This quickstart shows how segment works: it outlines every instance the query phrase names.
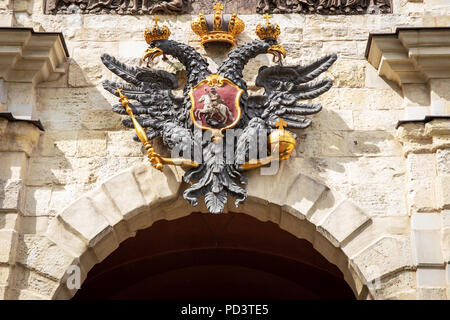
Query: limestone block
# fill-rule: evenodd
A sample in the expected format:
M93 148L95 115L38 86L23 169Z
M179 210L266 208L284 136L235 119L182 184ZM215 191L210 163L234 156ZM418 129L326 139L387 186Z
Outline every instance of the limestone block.
M118 241L121 242L129 237L129 232L126 221L123 221L123 217L113 202L104 190L104 186L100 186L88 194L88 197L92 203L96 211L102 214L108 222L108 224L114 228Z
M142 146L141 142L133 142L133 137L135 136L135 132L132 130L122 130L120 131L108 131L107 134L108 141L107 142L107 153L110 155L114 155L124 157L140 157L145 155L145 150L143 153Z
M430 135L433 136L446 135L450 135L450 121L447 119L435 119L425 124L425 132Z
M120 212L127 220L134 216L146 206L146 202L134 176L130 169L115 176L104 183L105 189L118 208Z
M8 285L8 283L10 276L10 272L11 268L10 266L6 264L2 264L1 266L0 264L0 285L3 286Z
M399 119L400 119L403 112L400 110L366 110L362 111L353 111L354 126L355 130L381 130L392 131L394 130Z
M311 178L304 175L299 175L292 185L289 187L288 192L283 209L298 217L305 218L308 213L322 194L324 192L329 188L317 182Z
M51 196L52 194L52 188L48 187L26 187L25 203L26 215L30 215L35 216L40 215L44 215L48 214Z
M21 235L19 241L17 252L17 262L31 269L46 275L52 279L59 280L64 274L68 266L72 264L75 258L59 246L43 236L33 235Z
M63 209L72 203L74 199L78 198L82 194L84 190L80 190L79 185L73 184L67 185L67 184L63 186L53 185L49 205L49 209L48 214L54 216L60 213L62 209Z
M352 258L352 263L357 266L366 282L372 281L383 276L389 275L408 267L412 265L410 242L406 238L383 237Z
M0 179L0 209L7 210L21 210L20 205L21 197L23 186L23 181L20 179L12 179L6 180Z
M85 110L81 112L81 119L83 128L90 130L123 130L124 126L122 124L120 115L115 113L110 110Z
M81 234L88 242L90 247L92 247L105 236L112 232L111 227L103 215L97 211L88 197L82 197L76 201L62 212L57 218L60 219L69 225L70 228Z
M19 291L17 296L15 296L15 299L20 300L47 300L51 297L39 295L38 293L33 292L29 290L25 290L25 289Z
M437 178L437 191L439 202L444 209L450 209L450 175L442 175Z
M413 256L415 264L421 266L440 266L444 264L442 253L441 240L441 236L439 230L413 230L411 233L411 238L413 249Z
M365 84L365 75L366 61L360 61L356 60L342 59L338 53L339 58L330 68L328 71L334 79L334 86L340 88L338 87L357 88L364 88ZM325 47L327 46L324 42Z
M42 235L46 233L49 221L49 217L45 216L41 216L39 217L23 217L21 218L20 231L21 234L37 234Z
M82 255L86 250L87 244L82 238L79 234L75 234L66 223L62 222L60 219L54 218L49 223L47 230L46 237L51 241L55 243L66 251L71 253L74 257L78 257Z
M40 119L45 129L49 131L73 131L82 129L81 115L79 110L73 109L75 110L60 110L57 112L44 110L39 112Z
M166 166L163 172L161 172L148 165L141 165L133 168L133 172L140 189L144 197L146 203L152 206L157 206L160 202L165 202L171 199L175 199L178 195L179 190L182 179L182 173L178 168L171 166Z
M93 242L91 245L96 256L98 260L98 262L101 262L119 247L119 242L114 231L108 233L97 241L96 241L95 245Z
M390 81L386 80L379 76L378 72L377 71L372 65L368 65L365 69L365 87L368 88L372 88L389 89L390 87Z
M0 167L0 178L5 179L23 179L24 173L26 166L26 154L23 152L0 152L0 163L2 164Z
M3 211L0 215L0 225L2 228L2 230L17 230L18 226L19 218L19 214L17 213L3 213Z
M338 247L351 237L356 233L360 232L363 227L370 221L370 217L350 201L346 200L338 205L320 224L317 229L336 246Z
M410 180L418 180L420 181L424 179L431 178L435 178L437 169L436 166L436 162L435 155L430 153L425 154L408 154L407 159L407 164L408 176Z
M329 110L330 105L326 105L328 109L323 109L322 111L315 115L308 117L313 121L311 128L313 130L354 130L353 114L353 110Z
M351 257L360 252L381 237L388 235L393 236L410 237L410 220L408 216L373 216L370 223L367 223L363 231L355 235L342 249L346 255Z
M376 281L370 285L370 290L374 296L376 300L395 299L402 299L406 298L403 293L407 292L412 289L416 287L416 279L414 271L402 271L397 273L390 275L385 278L381 279L380 281ZM409 298L415 299L415 292L413 291L414 295ZM399 293L403 295L403 297L399 297Z
M19 266L15 266L15 277L13 287L21 290L25 290L30 292L36 294L49 298L54 290L58 287L60 281L56 281L43 276L35 272Z
M304 219L308 212L321 195L327 188L309 177L299 173L301 162L290 158L290 161L282 162L279 171L274 175L261 175L256 169L249 174L248 195L256 199L261 199L282 206L283 210L287 210L299 218Z
M440 149L436 151L437 170L440 175L446 174L450 175L450 149Z
M64 155L67 157L72 157L76 155L77 149L78 131L53 131L49 132L47 131L40 136L38 147L38 151L41 156L47 157L60 156Z
M282 211L281 214L279 226L281 229L287 231L295 236L300 239L305 239L312 243L313 243L316 235L315 226L305 220L300 220L295 216L287 212Z
M100 131L81 131L78 136L77 140L77 157L86 157L103 156L107 156L106 141L107 137L106 132Z
M103 66L100 59L101 55L106 52L109 54L120 58L119 53L118 42L107 42L92 41L88 42L79 42L74 44L72 57L74 62L82 69L77 71L79 76L75 77L71 76L71 71L73 72L74 69L69 68L69 86L94 86L101 83L105 79L110 79L111 76L110 71ZM84 84L81 78L79 77L84 77L85 81ZM140 53L136 55L140 56ZM81 71L82 76L80 74Z
M411 181L408 185L408 196L407 194L408 203L412 212L427 212L436 210L440 206L437 202L435 187L435 178L426 178L426 179Z
M263 222L270 221L278 225L279 225L281 217L281 210L280 206L271 204L266 204L256 201L252 201L252 199L248 199L242 204L237 208L234 205L233 200L231 197L228 202L228 212L244 213L253 217ZM284 211L289 212L288 209Z
M441 228L441 219L439 214L435 213L414 213L411 217L411 227L415 230L440 230Z
M418 291L417 298L421 300L446 300L447 298L446 289L444 288L419 288Z
M28 169L29 174L26 182L28 186L39 186L52 184L61 185L70 183L74 181L77 177L73 175L73 169L68 159L63 157L39 158L30 158Z
M370 213L371 215L388 216L400 216L408 214L405 201L405 195L403 191L404 184L402 180L398 181L394 179L389 184L390 190L396 190L391 192L386 192L386 183L359 183L351 186L346 195L349 198L366 212Z
M18 241L18 237L17 232L10 230L12 231L6 231L0 230L0 263L7 264L13 264L15 261L16 254L15 249L17 245Z
M417 283L418 287L423 288L446 288L446 278L445 269L441 268L417 268Z
M402 156L402 151L401 144L397 141L391 133L383 131L354 131L349 133L348 137L346 137L346 142L350 141L349 147L349 151L351 155L356 156L360 155L365 156Z
M9 122L5 132L4 136L0 136L0 151L21 152L25 152L29 156L31 155L33 148L37 145L41 132L35 125L25 122Z

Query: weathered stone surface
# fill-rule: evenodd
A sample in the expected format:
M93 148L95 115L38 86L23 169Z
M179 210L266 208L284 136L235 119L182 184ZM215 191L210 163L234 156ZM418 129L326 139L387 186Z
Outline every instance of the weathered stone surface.
M385 299L409 299L415 299L415 293L414 289L416 285L416 279L414 271L401 271L375 282L371 283L370 287L371 291L376 299L384 300ZM400 292L407 292L412 290L412 294L408 293L406 295L398 296Z
M449 174L450 176L450 149L440 149L436 151L436 157L438 174Z
M29 156L30 156L39 139L41 132L35 125L25 122L8 122L8 124L4 133L5 134L0 135L0 151L19 152L25 152Z
M128 229L127 224L123 219L122 214L118 210L112 199L108 195L104 190L104 186L100 186L87 195L96 211L102 214L108 222L114 229L117 236L119 243L127 238L128 238L130 233Z
M437 182L437 194L438 202L441 206L442 208L446 209L450 209L450 175L442 175L438 177Z
M17 261L31 269L46 275L53 279L59 280L64 274L68 266L73 262L74 258L60 247L46 238L46 237L34 235L25 235L20 236L17 254Z
M409 241L403 238L383 237L352 258L352 262L358 266L362 275L366 281L371 281L384 276L388 275L412 265L411 253L411 249Z
M337 247L344 243L349 238L362 229L366 223L370 221L369 216L351 202L347 200L338 205L320 224L318 227L319 232L323 233L325 237L326 237Z
M108 180L104 185L105 189L113 200L123 216L128 219L137 214L141 210L142 210L146 203L142 194L139 186L134 176L130 170L121 173Z
M20 205L21 197L23 186L23 181L20 179L12 179L6 180L0 179L0 209L7 210L21 210Z
M0 167L0 179L22 179L25 171L26 163L26 154L22 152L0 152L0 163L2 164Z
M17 232L13 231L6 231L0 230L0 263L7 264L13 264L15 260L16 254L16 248L18 240L18 237Z
M445 269L441 268L417 268L417 283L418 287L423 288L446 288L446 278Z
M442 253L441 240L441 236L439 230L413 230L411 236L415 263L420 266L440 266L444 264Z
M83 197L64 210L58 217L73 229L82 235L88 242L90 246L95 246L96 242L100 241L103 237L112 232L111 227L103 215L96 210L89 198Z
M133 168L133 172L137 182L146 202L153 206L157 206L159 203L164 202L177 197L182 179L182 173L178 168L171 166L166 167L162 173L146 164Z
M99 157L107 155L107 147L106 149L107 144L106 137L107 137L106 132L100 131L81 131L77 138L77 157L90 157L99 156Z

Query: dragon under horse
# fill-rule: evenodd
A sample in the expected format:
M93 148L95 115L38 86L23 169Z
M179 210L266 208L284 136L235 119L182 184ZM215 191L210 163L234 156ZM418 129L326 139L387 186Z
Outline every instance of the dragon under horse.
M318 113L322 105L297 102L316 98L331 88L333 82L329 79L310 82L330 67L337 58L336 54L329 54L306 66L281 66L281 59L286 56L286 51L277 41L280 31L279 26L272 24L266 14L266 24L257 26L256 32L260 39L243 45L231 51L216 73L211 72L205 59L193 47L169 39L170 31L166 26L160 27L156 19L153 27L144 34L149 47L142 58L150 63L157 57L168 55L179 60L186 67L187 79L182 96L175 96L171 91L178 88L177 75L148 67L134 67L125 65L106 53L101 58L106 67L129 84L103 81L105 90L121 98L121 103L113 106L114 112L130 115L130 119L123 119L124 126L136 129L139 138L146 146L151 163L160 171L164 164L181 165L187 169L183 179L191 185L184 191L184 197L191 205L196 206L200 197L204 196L206 206L211 213L222 213L227 202L227 195L234 196L236 207L247 198L247 192L243 187L247 182L244 172L270 163L288 159L295 146L295 134L285 129L302 129L308 127L312 122L304 116ZM234 115L219 128L209 125L203 116L195 116L194 112L204 106L197 100L206 88L214 88ZM263 95L249 95L243 76L243 70L248 61L259 55L271 53L280 65L260 67L255 85L265 88ZM275 146L269 156L258 159L250 159L250 148L261 132L267 132L269 145ZM153 150L150 141L159 136L170 150L177 149L191 158L173 159L163 158ZM241 132L235 144L230 142L223 133L230 128L240 128ZM212 140L204 141L193 133L196 127L211 131ZM234 156L232 163L225 161L225 143L234 145ZM194 161L194 155L201 149L202 161Z

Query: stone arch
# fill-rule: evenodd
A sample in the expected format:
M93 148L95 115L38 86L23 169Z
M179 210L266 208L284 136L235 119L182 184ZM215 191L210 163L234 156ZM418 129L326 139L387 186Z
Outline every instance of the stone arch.
M341 198L330 189L284 164L276 176L262 176L256 171L249 176L249 199L237 210L230 200L227 211L248 214L262 221L270 221L299 238L308 240L319 253L339 268L358 299L370 299L380 297L404 297L407 286L397 285L412 275L407 271L411 269L409 241L401 236L374 232L373 219L349 200ZM79 266L83 282L92 267L103 260L116 249L122 241L134 236L137 231L148 228L155 222L162 219L173 220L186 216L194 212L208 212L204 206L193 208L180 196L182 185L182 174L177 168L167 167L162 173L146 165L140 165L121 172L75 201L61 212L50 224L45 237L39 242L27 248L26 259L23 263L30 272L37 275L41 284L29 284L20 296L47 299L70 299L77 290L69 290L65 284L70 275L66 271L73 265ZM371 282L379 283L379 287L370 286ZM46 290L40 289L44 282Z

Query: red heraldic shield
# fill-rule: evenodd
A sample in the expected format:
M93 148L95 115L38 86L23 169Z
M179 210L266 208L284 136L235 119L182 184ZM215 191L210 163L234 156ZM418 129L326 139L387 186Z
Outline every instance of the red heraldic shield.
M202 81L190 90L189 95L191 99L192 107L190 113L191 119L196 126L206 130L218 130L222 131L234 127L240 121L241 113L241 109L239 104L241 96L244 90L240 88L231 81L216 74L212 74L207 79Z

